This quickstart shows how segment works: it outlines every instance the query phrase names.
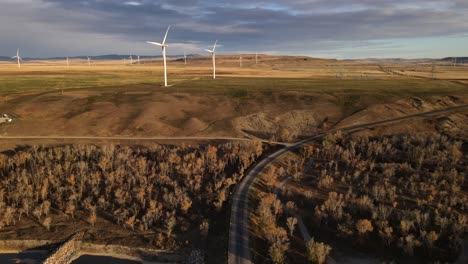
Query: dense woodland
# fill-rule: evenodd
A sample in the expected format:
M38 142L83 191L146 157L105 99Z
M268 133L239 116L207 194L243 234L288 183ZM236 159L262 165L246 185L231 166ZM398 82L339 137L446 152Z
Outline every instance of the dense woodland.
M321 143L303 148L294 159L286 161L286 166L270 169L263 177L268 192L262 194L257 211L262 232L270 250L269 258L276 263L283 263L287 258L291 236L285 231L293 231L297 221L293 219L291 212L299 212L303 215L310 230L321 230L327 238L332 235L337 239L344 239L361 250L382 253L391 260L400 258L415 257L421 260L429 260L454 261L460 253L461 246L468 233L467 154L463 152L463 142L439 134L419 135L400 135L380 137L352 137L338 134L326 136ZM324 253L314 257L309 249L309 262L314 263L323 263L330 249L324 244L320 245L315 241L309 241L306 248L315 247L315 251ZM286 188L285 194L277 198L273 191L280 181L288 177L292 178L294 189ZM320 237L319 233L311 233Z
M98 217L109 219L122 227L142 232L155 231L154 245L161 249L170 244L177 246L177 235L195 229L204 235L209 232L210 220L210 213L221 209L229 197L231 187L243 177L245 170L263 153L263 144L255 142L248 143L226 143L215 146L205 145L195 147L156 145L148 147L77 145L53 146L34 146L0 154L0 227L18 224L24 216L33 218L47 229L54 223L54 215L64 214L71 218L83 215L90 226L94 225Z

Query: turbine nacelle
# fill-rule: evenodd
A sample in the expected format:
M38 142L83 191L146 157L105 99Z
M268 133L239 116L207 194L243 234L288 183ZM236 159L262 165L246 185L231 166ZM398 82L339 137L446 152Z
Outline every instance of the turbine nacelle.
M162 43L156 42L147 41L147 43L159 46L163 48L168 47L168 45L166 43L167 36L171 26L169 25L166 32L164 37Z
M19 53L19 49L17 49L17 53L16 56L13 56L12 59L17 59L18 68L22 67L21 66L21 61L22 61L24 60L20 57Z
M162 47L168 47L168 45L166 44L164 44L156 42L147 41L147 43Z
M206 51L210 53L215 53L217 44L217 40L216 40L212 50L207 49L203 49Z
M17 53L16 56L11 57L12 59L16 58L22 61L23 61L19 54L19 49L17 49Z

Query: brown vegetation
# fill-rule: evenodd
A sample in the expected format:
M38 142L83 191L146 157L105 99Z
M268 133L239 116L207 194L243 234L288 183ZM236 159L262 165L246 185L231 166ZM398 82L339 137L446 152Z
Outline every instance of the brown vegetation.
M264 146L260 143L229 143L195 147L155 145L148 147L134 147L109 145L101 147L93 145L37 146L18 149L0 154L0 227L20 224L23 218L34 219L44 226L44 233L54 224L54 218L60 215L66 215L70 218L80 217L92 227L98 217L107 219L123 228L134 230L138 234L151 235L152 244L158 248L175 249L182 245L178 235L192 231L199 232L205 237L209 231L210 216L223 208L230 194L230 188L242 178L246 169L262 154ZM36 239L42 235L35 234Z
M276 263L293 263L306 261L309 263L319 264L324 263L331 250L331 247L321 242L317 242L313 239L305 243L306 253L298 258L297 253L292 251L291 248L298 238L293 235L299 220L295 216L298 209L296 203L292 201L281 201L277 196L276 192L281 180L290 177L299 182L302 178L301 168L304 166L304 158L297 160L289 158L284 158L280 163L268 167L261 175L261 179L257 184L257 189L255 193L258 200L258 205L252 219L257 228L257 233L261 247L265 249L268 248L268 257L256 259L255 262L262 263L269 263L269 261ZM308 146L302 149L302 158L314 152L312 146ZM301 236L300 241L304 241Z
M289 248L289 238L286 229L282 227L278 224L278 218L283 214L283 207L280 200L278 200L274 194L268 193L262 193L262 197L256 212L259 218L259 225L260 231L264 239L267 240L269 257L273 263L286 263L285 253ZM293 220L289 220L287 225L292 225ZM291 231L291 226L288 227Z
M467 157L462 151L462 142L440 134L418 135L399 135L370 138L366 137L349 137L338 133L326 137L312 154L308 148L301 152L313 160L315 166L300 183L313 190L303 191L296 199L301 199L302 210L312 212L314 225L324 230L332 230L335 236L359 242L361 248L382 248L395 249L391 252L403 252L410 256L416 255L420 258L438 259L443 261L454 260L459 253L461 244L468 231L468 202L466 178Z
M326 259L331 250L330 246L320 242L316 242L313 237L311 240L306 243L306 245L308 253L308 260L313 264L322 264L326 262Z

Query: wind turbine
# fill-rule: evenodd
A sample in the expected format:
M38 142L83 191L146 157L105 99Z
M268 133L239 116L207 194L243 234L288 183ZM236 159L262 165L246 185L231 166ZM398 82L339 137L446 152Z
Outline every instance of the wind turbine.
M89 56L87 56L88 67L89 66L91 66L91 60Z
M68 68L69 66L69 57L66 57L66 62Z
M166 87L168 86L167 83L167 73L166 56L166 47L169 45L166 45L166 40L169 30L171 26L169 25L167 29L166 33L162 42L163 43L153 42L147 41L147 43L159 46L162 48L163 61L164 67L164 82Z
M19 53L19 49L17 49L17 53L16 56L13 56L12 59L16 58L17 60L18 68L21 68L21 61L22 61L24 60L20 57Z
M133 65L133 57L130 53L129 60L130 58L130 65Z
M141 56L137 55L137 62L139 66L140 64L140 57Z
M186 66L187 62L187 58L185 50L184 52L184 63Z
M216 66L215 55L215 51L217 43L217 40L216 40L212 50L205 49L205 51L210 52L212 54L213 68L213 79L216 79Z

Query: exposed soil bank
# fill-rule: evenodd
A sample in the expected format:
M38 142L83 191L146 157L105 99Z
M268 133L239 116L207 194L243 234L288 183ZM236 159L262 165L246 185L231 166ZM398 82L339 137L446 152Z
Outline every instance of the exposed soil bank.
M154 263L179 263L183 261L183 255L165 251L143 248L134 248L117 245L103 245L88 243L81 243L81 248L79 255L73 263ZM4 240L0 242L0 263L20 263L37 263L48 256L49 252L57 245L54 241L48 240Z

